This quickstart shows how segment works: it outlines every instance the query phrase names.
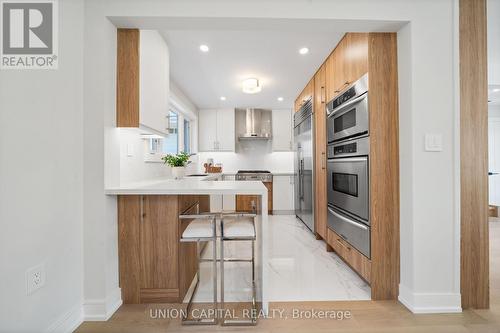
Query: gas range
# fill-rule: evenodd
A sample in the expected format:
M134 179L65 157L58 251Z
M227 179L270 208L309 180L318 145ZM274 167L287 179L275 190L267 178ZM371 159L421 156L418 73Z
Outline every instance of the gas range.
M235 180L240 181L257 181L268 182L272 182L273 178L272 174L268 171L264 170L239 170L235 176Z

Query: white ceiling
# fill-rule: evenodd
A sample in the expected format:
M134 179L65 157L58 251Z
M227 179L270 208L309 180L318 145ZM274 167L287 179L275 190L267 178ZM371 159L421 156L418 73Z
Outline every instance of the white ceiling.
M169 45L171 79L199 108L246 107L278 108L291 107L296 97L344 34L343 32L310 31L246 30L173 30L161 32ZM262 92L251 95L243 93L241 89L242 79L256 76L262 83ZM298 50L302 47L308 47L310 51L308 55L299 55ZM199 50L200 44L206 44L211 48L207 54ZM221 101L219 96L225 96L227 101ZM285 99L281 102L277 101L278 96Z
M292 107L294 100L327 56L336 45L345 32L397 31L408 22L402 21L307 19L262 18L178 17L144 17L121 16L108 18L116 27L125 28L151 29L160 31L169 45L171 72L171 79L199 108L244 107L281 108ZM245 78L255 76L261 80L263 88L261 94L247 95L241 92L241 81ZM199 46L202 42L210 47L210 53L199 52ZM310 49L310 53L304 57L299 54L298 49L305 46ZM227 101L220 101L220 96L225 96ZM276 101L279 96L284 98L283 102Z

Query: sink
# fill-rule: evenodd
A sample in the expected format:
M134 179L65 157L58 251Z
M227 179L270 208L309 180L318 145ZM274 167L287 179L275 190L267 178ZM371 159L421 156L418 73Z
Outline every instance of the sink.
M204 177L209 175L207 174L193 174L189 175L186 175L186 177Z

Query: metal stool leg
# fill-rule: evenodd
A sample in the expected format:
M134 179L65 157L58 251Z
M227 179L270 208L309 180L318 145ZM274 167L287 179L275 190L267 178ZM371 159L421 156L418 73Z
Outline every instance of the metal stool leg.
M222 236L220 239L220 265L221 293L220 302L221 314L224 315L225 313L224 291L224 241ZM222 225L222 220L221 222L221 227ZM222 228L221 230L221 235L222 233ZM224 317L222 320L223 320L224 323Z
M213 221L214 229L214 236L210 238L196 239L196 251L197 265L196 282L192 292L189 299L188 304L186 308L186 312L182 314L181 321L182 325L214 325L218 323L217 316L218 309L217 304L217 268L216 245L216 221L215 217L212 221ZM199 246L200 240L208 241L212 241L213 245L213 259L212 257L214 273L213 274L213 279L214 297L213 302L214 318L210 319L206 318L188 319L189 315L191 312L193 298L197 291L199 285L200 279L200 257Z
M252 240L252 259L251 263L252 267L252 316L251 320L254 325L256 324L257 317L256 319L257 314L256 301L256 292L255 271L255 240Z
M221 241L220 245L221 247L220 251L221 283L221 305L222 313L225 314L224 289L224 263L226 260L224 256L224 241L251 241L251 248L252 256L250 260L246 259L228 259L228 261L235 262L248 262L252 265L251 269L252 279L252 308L251 317L249 320L227 319L222 318L221 325L226 326L255 326L257 323L256 291L255 272L255 237L251 238L225 238L223 228L223 222L221 219Z
M218 311L218 306L217 302L218 298L217 285L218 281L217 280L217 249L216 247L217 243L216 226L216 220L214 217L214 229L213 250L213 298L214 320L214 324L216 324L218 319L217 317Z

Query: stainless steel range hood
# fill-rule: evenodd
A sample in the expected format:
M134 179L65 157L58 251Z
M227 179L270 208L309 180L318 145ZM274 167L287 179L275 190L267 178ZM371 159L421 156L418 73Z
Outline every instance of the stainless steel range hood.
M244 132L239 134L238 138L241 140L257 139L264 140L268 140L272 138L272 114L271 110L251 108L249 108L242 110L237 110L242 113L244 112L244 116L238 118L244 121L244 126L240 126L245 129Z

